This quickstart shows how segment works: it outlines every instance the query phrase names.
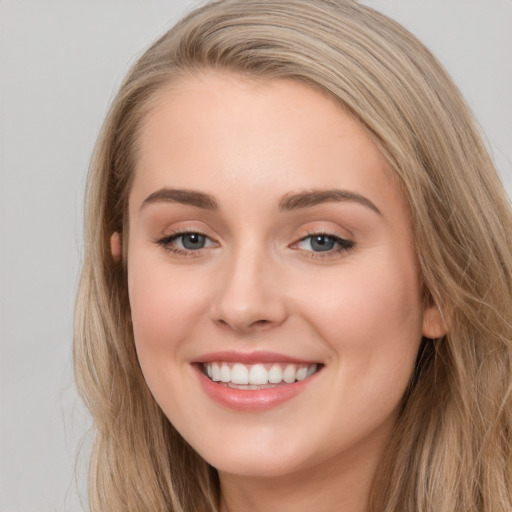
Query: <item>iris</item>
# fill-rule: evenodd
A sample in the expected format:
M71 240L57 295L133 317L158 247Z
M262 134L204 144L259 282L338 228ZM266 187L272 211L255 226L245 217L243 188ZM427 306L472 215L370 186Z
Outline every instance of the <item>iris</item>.
M326 235L314 235L310 239L311 248L315 251L319 251L319 252L332 250L335 246L336 242L334 237Z
M198 233L187 233L179 236L181 239L182 247L188 250L195 250L200 249L205 247L206 241L206 237Z

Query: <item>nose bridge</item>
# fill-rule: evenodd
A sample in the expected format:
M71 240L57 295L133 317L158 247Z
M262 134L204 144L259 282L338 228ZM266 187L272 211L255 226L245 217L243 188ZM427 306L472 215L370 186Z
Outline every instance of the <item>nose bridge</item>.
M265 248L262 243L252 242L242 243L234 248L223 263L224 267L219 274L219 288L215 303L212 309L214 321L228 326L237 331L243 331L280 324L284 321L286 314L284 296L278 278L279 273L276 262L269 250Z

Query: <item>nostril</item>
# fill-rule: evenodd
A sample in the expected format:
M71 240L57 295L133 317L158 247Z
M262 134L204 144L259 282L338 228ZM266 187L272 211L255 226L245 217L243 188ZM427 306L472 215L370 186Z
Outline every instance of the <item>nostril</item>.
M261 319L263 320L258 320L252 323L251 325L254 326L265 326L271 323L269 320Z
M211 303L210 317L220 328L229 328L236 331L244 332L254 330L264 330L281 325L287 316L287 311L281 295L274 290L274 295L267 296L262 290L254 289L253 292L247 291L248 286L232 284L224 290Z
M243 324L236 324L236 322L230 322L223 319L218 319L216 322L220 327L233 329L242 331L246 331L263 330L268 327L270 327L275 324L272 320L262 319L250 322Z

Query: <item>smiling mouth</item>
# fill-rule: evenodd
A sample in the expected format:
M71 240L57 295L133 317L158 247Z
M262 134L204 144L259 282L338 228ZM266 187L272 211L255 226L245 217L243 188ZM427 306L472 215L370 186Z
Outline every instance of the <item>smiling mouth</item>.
M294 383L305 380L310 377L319 370L322 365L316 363L308 364L278 363L267 363L247 364L218 361L220 362L208 362L202 364L202 371L211 381L231 388L245 390L261 390Z

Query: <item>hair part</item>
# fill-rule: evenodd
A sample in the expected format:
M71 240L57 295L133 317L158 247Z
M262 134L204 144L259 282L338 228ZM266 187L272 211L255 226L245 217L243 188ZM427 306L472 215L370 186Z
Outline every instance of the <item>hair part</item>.
M219 0L194 10L151 46L130 71L110 109L93 155L86 193L85 234L85 259L77 297L74 354L77 385L94 419L96 438L90 469L91 511L217 511L219 496L217 473L193 451L166 419L147 388L137 360L130 317L125 264L113 261L108 240L115 231L121 234L126 262L128 198L137 160L139 133L144 118L157 103L158 93L176 81L210 68L259 80L287 79L300 81L330 96L362 123L395 172L409 210L414 241L425 290L425 300L438 305L450 332L441 340L424 340L395 431L374 480L369 508L373 512L411 511L434 512L504 512L512 509L512 386L510 376L512 372L512 216L510 205L469 110L453 82L430 52L400 25L376 11L349 0Z

